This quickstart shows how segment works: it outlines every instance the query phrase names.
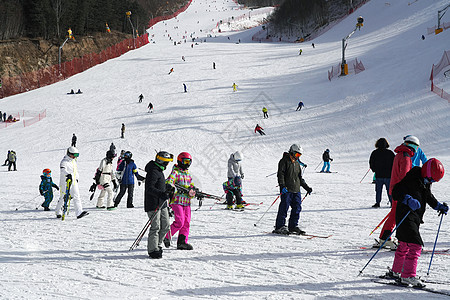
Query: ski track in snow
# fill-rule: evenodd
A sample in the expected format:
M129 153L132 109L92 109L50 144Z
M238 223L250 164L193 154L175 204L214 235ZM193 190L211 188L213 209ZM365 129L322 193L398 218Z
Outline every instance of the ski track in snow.
M218 20L249 13L230 0L205 1L195 0L187 10L175 19L162 22L150 29L151 43L56 84L0 100L0 110L10 113L24 109L35 111L47 109L47 118L25 129L21 122L0 130L1 143L0 154L12 149L18 153L17 173L0 168L0 219L3 231L0 237L0 299L323 299L445 299L442 295L375 284L366 276L356 276L376 250L359 248L371 246L379 231L367 236L390 209L384 194L381 209L372 209L375 195L371 172L359 183L368 168L368 159L377 138L386 136L393 150L405 134L413 134L419 137L424 151L429 158L436 157L446 166L450 165L449 103L429 91L431 66L437 63L448 46L450 30L421 39L427 28L436 24L436 11L445 7L447 1L415 1L400 0L388 2L373 0L314 40L315 50L309 44L253 43L250 37L262 27L240 32L210 33ZM135 186L135 209L126 209L123 199L117 211L95 210L97 196L89 203L89 190L94 172L112 141L120 149L130 150L137 165L142 169L160 148L176 154L186 150L194 156L191 170L197 186L211 194L222 195L222 182L226 180L226 164L230 153L240 149L244 154L244 200L257 203L263 201L258 210L231 212L207 199L199 211L193 201L190 240L194 251L176 251L176 238L160 260L148 260L146 235L136 250L127 251L148 219L143 210L143 186ZM303 161L308 164L303 176L314 192L304 200L299 226L309 234L333 235L326 239L268 234L273 228L279 201L266 213L278 193L276 175L266 176L276 171L279 160L292 143L300 143L304 149ZM91 215L77 221L72 210L64 223L56 219L53 212L44 212L39 206L43 200L38 194L39 176L44 168L53 169L53 181L59 185L58 167L73 133L78 135L80 186L83 206ZM341 61L341 41L354 27L357 14L365 17L364 27L348 40L347 59L358 57L367 69L359 74L327 80L327 71ZM432 249L439 221L436 212L428 208L421 229L426 249ZM393 260L393 251L380 251L363 273L369 275L382 275ZM442 280L448 277L449 255L434 255L429 279ZM449 176L432 187L436 198L443 203L450 191ZM322 151L331 148L332 174L319 174ZM437 248L450 248L449 222L444 217ZM181 42L185 30L200 42L191 49L191 41L174 46L166 34ZM417 274L425 277L431 255L421 255ZM450 81L441 73L437 79L439 87L448 88ZM262 137L252 132L258 122L268 135ZM71 88L83 90L83 95L65 95ZM125 139L119 139L121 122L126 124ZM269 108L269 119L262 119L262 106ZM300 112L294 111L300 99L306 104ZM151 100L155 108L151 115L146 108ZM142 104L137 102L140 92L145 96ZM232 93L233 81L238 85L238 92ZM183 94L183 83L187 84L188 92ZM51 208L56 205L56 192ZM304 53L298 56L300 46Z

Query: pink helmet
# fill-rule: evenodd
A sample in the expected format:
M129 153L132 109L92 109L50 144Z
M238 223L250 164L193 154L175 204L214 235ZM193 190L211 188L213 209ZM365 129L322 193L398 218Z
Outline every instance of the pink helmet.
M177 163L178 167L182 168L183 169L188 169L191 164L192 160L192 156L187 152L183 152L179 154L177 158Z
M428 160L428 161L424 163L422 167L421 174L423 178L427 178L435 182L437 182L441 180L445 173L444 168L441 162L434 158L432 158Z

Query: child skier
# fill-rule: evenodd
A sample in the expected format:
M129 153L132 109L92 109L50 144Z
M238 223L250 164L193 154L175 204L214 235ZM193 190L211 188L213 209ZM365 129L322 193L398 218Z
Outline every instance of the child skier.
M329 155L330 150L328 149L326 149L323 154L322 156L324 163L321 171L320 171L321 173L325 172L327 173L331 173L330 168L330 161L334 161L332 160L334 159L330 158L330 153Z
M401 284L417 287L422 287L426 286L422 282L416 275L417 260L420 256L423 244L419 230L420 223L422 222L425 209L425 203L429 205L441 214L447 214L449 208L446 203L442 204L436 200L431 191L431 183L439 181L444 175L444 168L442 164L439 160L432 158L421 167L416 166L409 171L402 180L394 186L392 193L394 199L399 199L397 202L396 217L397 225L402 220L404 221L398 226L396 234L399 244L395 253L395 257L392 268L386 275L400 280Z
M239 209L242 210L244 209L244 205L242 203L242 182L241 177L237 176L231 179L230 179L223 183L223 189L226 195L227 205L226 209L231 210L233 209L234 196L236 199L235 203L236 203L235 209Z
M171 225L169 231L164 239L164 243L167 248L170 246L170 240L175 233L179 231L177 245L177 249L184 250L194 250L191 244L187 243L189 235L191 215L191 200L196 196L196 190L190 174L188 170L192 162L192 158L190 154L186 152L181 152L177 158L177 165L174 166L171 173L165 183L175 187L175 183L189 189L188 193L176 190L170 202L170 206L173 211L175 220Z
M44 208L44 211L50 211L49 206L50 204L53 199L53 187L59 190L59 187L54 183L53 183L51 175L51 170L49 169L44 169L43 171L43 175L41 175L41 182L39 186L39 190L41 195L44 196L45 201L40 205Z

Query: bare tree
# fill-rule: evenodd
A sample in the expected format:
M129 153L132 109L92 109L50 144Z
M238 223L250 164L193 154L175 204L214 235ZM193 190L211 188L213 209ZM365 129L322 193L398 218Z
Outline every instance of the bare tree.
M63 13L63 9L62 0L52 0L51 3L52 7L55 12L56 22L56 33L58 40L60 37L60 23Z

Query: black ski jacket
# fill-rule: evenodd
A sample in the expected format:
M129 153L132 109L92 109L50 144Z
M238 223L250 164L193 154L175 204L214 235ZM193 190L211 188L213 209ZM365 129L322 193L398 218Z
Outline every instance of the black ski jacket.
M430 184L425 185L421 173L421 167L416 166L409 171L401 181L394 186L392 194L394 199L398 199L398 202L396 210L396 224L398 224L410 210L409 206L401 202L407 194L416 199L420 202L421 206L419 209L410 212L410 213L397 229L396 236L399 241L424 245L420 235L419 228L420 224L423 223L423 216L425 212L427 202L432 208L436 207L438 202L430 191Z
M324 162L328 162L330 161L330 157L329 152L325 152L327 151L324 152L322 157Z
M285 152L281 160L279 161L277 174L280 192L285 186L289 192L296 193L300 192L300 186L306 190L310 189L302 177L301 169L300 165L297 160L292 161L289 153Z
M154 161L150 161L145 168L146 173L147 171L145 183L144 209L146 212L156 210L168 197L165 186L165 180L163 171Z
M380 148L373 151L370 156L369 163L371 169L375 174L376 178L391 178L392 167L395 155L394 152L386 148Z

